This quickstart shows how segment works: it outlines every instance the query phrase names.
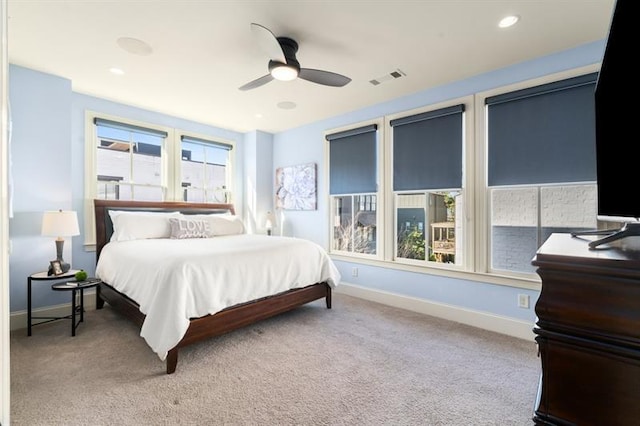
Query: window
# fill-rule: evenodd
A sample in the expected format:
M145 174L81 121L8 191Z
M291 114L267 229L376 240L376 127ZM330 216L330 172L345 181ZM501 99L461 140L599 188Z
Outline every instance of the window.
M489 189L491 223L490 230L490 269L519 273L535 273L531 261L537 249L552 232L566 232L596 228L596 215L595 116L594 91L597 74L593 73L486 98L488 161L487 185Z
M181 174L182 200L189 202L209 202L226 203L230 201L230 193L228 189L228 172L230 168L230 152L233 145L194 137L181 135Z
M395 258L451 264L462 264L463 252L461 243L463 215L457 214L461 206L463 197L463 155L464 105L461 104L407 116L391 120L393 164L392 176L396 220L395 233Z
M93 212L93 198L152 201L168 200L194 202L231 203L232 199L233 142L215 139L205 135L198 135L149 123L142 123L87 111L86 116L85 219L85 245L95 244L95 234Z
M378 219L377 172L377 125L374 124L326 135L329 147L329 188L333 217L332 224L331 247L332 251L374 255L378 253L377 223Z

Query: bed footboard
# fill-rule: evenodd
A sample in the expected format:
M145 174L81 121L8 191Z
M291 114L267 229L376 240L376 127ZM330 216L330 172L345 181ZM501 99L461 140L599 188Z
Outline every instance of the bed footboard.
M179 348L202 340L211 337L220 335L290 310L310 302L325 297L327 308L331 309L331 287L326 283L319 283L302 288L291 290L280 294L244 304L228 308L213 315L192 319L186 334L178 345L169 351L166 361L166 374L171 374L175 372L177 365Z
M331 287L326 283L318 283L303 288L295 289L276 295L228 308L215 314L191 319L190 326L179 344L169 351L166 360L166 374L173 374L177 367L179 348L205 339L223 334L290 310L315 300L325 298L326 308L331 309ZM96 294L98 307L102 307L105 302L141 327L145 317L140 311L137 304L105 283L100 283Z

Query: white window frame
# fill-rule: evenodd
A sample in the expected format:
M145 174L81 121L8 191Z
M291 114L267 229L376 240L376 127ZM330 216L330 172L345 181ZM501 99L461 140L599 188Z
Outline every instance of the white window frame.
M453 270L473 272L474 260L474 226L475 222L473 217L475 186L474 178L475 172L474 148L475 128L475 102L472 94L470 95L406 111L399 112L385 116L385 127L387 131L384 139L385 155L388 164L385 170L385 187L389 189L385 195L386 204L390 206L389 211L385 211L385 222L390 234L386 236L385 244L387 248L385 260L391 262L402 265L411 265L419 268ZM463 261L459 265L433 262L428 260L428 255L424 261L412 259L397 258L395 253L396 243L396 201L393 189L393 130L390 124L391 120L450 107L460 104L464 105L463 119L462 146L463 153L462 164L463 172L462 187L463 207L461 211L462 232L461 236L462 244ZM409 191L410 192L435 192L434 191L417 191Z

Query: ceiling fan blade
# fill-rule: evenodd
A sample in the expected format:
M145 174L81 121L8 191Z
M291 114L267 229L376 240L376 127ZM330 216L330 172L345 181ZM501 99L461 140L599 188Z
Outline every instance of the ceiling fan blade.
M274 79L272 75L271 74L267 74L244 85L239 88L239 90L244 91L256 88L261 86L273 80Z
M299 72L298 77L308 81L323 85L337 87L341 87L347 84L351 81L351 78L332 72L314 69L305 68L301 68Z
M251 29L262 50L266 52L271 60L283 63L286 63L285 55L283 50L275 35L270 30L263 26L255 23L251 23Z

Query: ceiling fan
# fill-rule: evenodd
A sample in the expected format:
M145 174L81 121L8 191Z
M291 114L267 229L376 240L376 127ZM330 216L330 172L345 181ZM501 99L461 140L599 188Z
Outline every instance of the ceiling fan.
M240 87L239 90L244 91L259 87L275 79L282 81L289 81L299 78L312 82L323 85L335 87L341 87L349 83L351 79L343 75L327 71L307 68L301 68L295 56L298 49L298 43L292 39L287 37L276 37L270 30L263 26L252 22L251 27L252 32L263 50L268 54L269 58L268 67L269 73Z

